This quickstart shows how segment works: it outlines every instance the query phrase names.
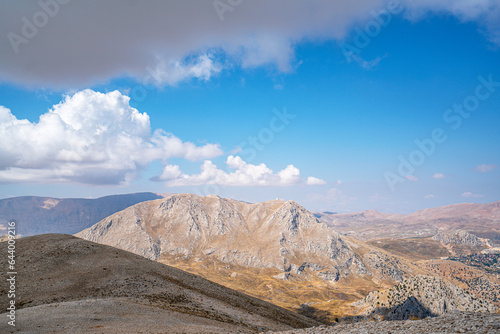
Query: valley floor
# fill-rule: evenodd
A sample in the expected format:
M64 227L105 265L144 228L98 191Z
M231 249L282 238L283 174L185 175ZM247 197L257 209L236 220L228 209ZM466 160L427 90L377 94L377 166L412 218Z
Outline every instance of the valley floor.
M500 314L472 313L456 313L437 317L420 320L392 321L369 321L350 324L339 324L332 326L323 326L305 329L301 329L279 332L268 332L267 334L275 333L284 334L314 334L327 333L344 334L351 333L360 334L364 333L368 334L391 333L419 334L424 333L472 333L491 334L500 332Z

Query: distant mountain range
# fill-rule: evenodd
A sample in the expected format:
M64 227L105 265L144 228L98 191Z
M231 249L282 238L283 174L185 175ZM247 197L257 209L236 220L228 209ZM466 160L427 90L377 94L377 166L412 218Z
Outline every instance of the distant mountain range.
M328 213L314 213L318 218L342 234L348 235L360 240L367 240L387 238L414 238L431 237L440 233L441 235L451 233L453 235L462 230L481 238L487 239L494 245L500 245L500 201L487 204L464 203L420 210L408 215L382 213L374 210L346 214Z
M83 199L79 198L65 199L46 197L29 196L9 198L0 200L0 225L5 225L8 220L15 220L17 223L17 233L26 236L47 233L57 233L74 234L96 223L106 217L130 206L142 202L162 198L162 196L154 193L145 192L141 193L108 196L95 199Z

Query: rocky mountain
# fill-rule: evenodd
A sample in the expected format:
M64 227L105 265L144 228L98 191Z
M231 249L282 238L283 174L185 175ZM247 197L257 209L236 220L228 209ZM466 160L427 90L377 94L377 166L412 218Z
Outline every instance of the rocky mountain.
M382 315L385 320L402 320L412 318L410 317L420 318L424 316L434 316L457 312L483 312L492 313L497 311L496 307L489 301L481 299L454 285L439 278L430 276L417 275L404 280L395 286L388 290L377 292L371 292L368 296L361 300L352 304L363 310L362 313L369 315Z
M278 200L253 204L212 196L201 197L189 194L178 194L162 199L140 203L108 217L75 235L81 238L123 249L203 276L209 279L299 312L303 309L302 304L314 302L314 310L333 310L342 313L342 305L361 298L374 289L388 287L420 271L405 260L351 238L341 235L317 219L313 214L294 202ZM334 315L329 313L332 321Z
M77 332L96 333L254 333L263 331L310 327L319 324L313 320L227 288L199 277L122 250L94 243L67 235L47 234L16 239L16 270L15 299L9 299L7 292L0 294L0 305L10 305L9 300L16 300L16 332L31 333ZM5 321L0 322L0 332L7 333L13 329L7 322L6 307L0 315ZM0 267L7 268L7 246L5 242L0 244L3 256L0 257ZM1 283L2 291L9 291L9 282L4 278Z
M372 276L381 279L402 280L406 272L412 270L397 259L381 251L373 250L350 238L344 237L321 222L313 215L295 202L278 200L253 204L213 196L201 197L190 194L179 194L162 199L139 204L110 216L76 235L82 238L127 250L151 259L158 259L163 254L197 258L212 257L225 263L257 268L275 268L282 272L281 278L298 277L304 273L313 273L324 280L335 282L353 275L360 276Z
M0 233L2 232L2 228L8 220L16 220L17 224L17 233L26 236L47 233L62 233L73 234L91 226L106 217L114 213L122 210L132 205L145 201L162 198L163 196L152 193L136 193L134 194L115 195L92 199L82 199L78 198L66 199L30 196L9 198L0 200Z

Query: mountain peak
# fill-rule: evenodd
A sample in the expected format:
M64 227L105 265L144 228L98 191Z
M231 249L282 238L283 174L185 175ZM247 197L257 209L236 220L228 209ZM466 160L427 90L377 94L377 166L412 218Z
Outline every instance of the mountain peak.
M369 271L367 268L373 266L373 275L389 280L401 278L405 271L404 266L398 265L385 255L376 251L357 253L359 247L319 221L313 214L294 201L277 200L251 204L234 200L211 196L202 197L190 194L178 194L165 198L139 204L117 213L105 219L93 226L77 234L78 237L124 249L155 260L165 254L190 258L203 258L210 257L229 264L258 268L275 268L289 276L293 275L300 276L307 272L328 281L337 281L350 275L367 275Z

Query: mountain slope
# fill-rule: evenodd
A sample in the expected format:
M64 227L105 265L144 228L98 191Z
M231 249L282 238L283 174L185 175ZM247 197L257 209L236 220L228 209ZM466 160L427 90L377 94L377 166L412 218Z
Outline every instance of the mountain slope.
M162 198L162 196L152 193L137 193L129 194L108 196L95 199L59 199L55 198L30 196L10 198L0 200L0 226L10 220L17 220L17 233L26 236L47 233L61 233L74 234L96 223L102 219L116 212L124 209L132 205L145 201Z
M16 329L32 332L50 332L63 329L90 332L138 332L146 330L150 332L215 332L219 333L240 332L246 333L273 329L278 330L314 326L316 322L273 305L216 284L202 278L115 248L94 243L67 235L48 234L23 238L16 240L16 249L18 270L16 292L17 314L19 320ZM8 305L7 294L1 294L0 305ZM0 264L3 268L7 267L7 256L1 256ZM0 331L7 332L5 320L0 325ZM3 292L8 290L7 281L3 279ZM1 249L7 250L6 243L0 243Z

